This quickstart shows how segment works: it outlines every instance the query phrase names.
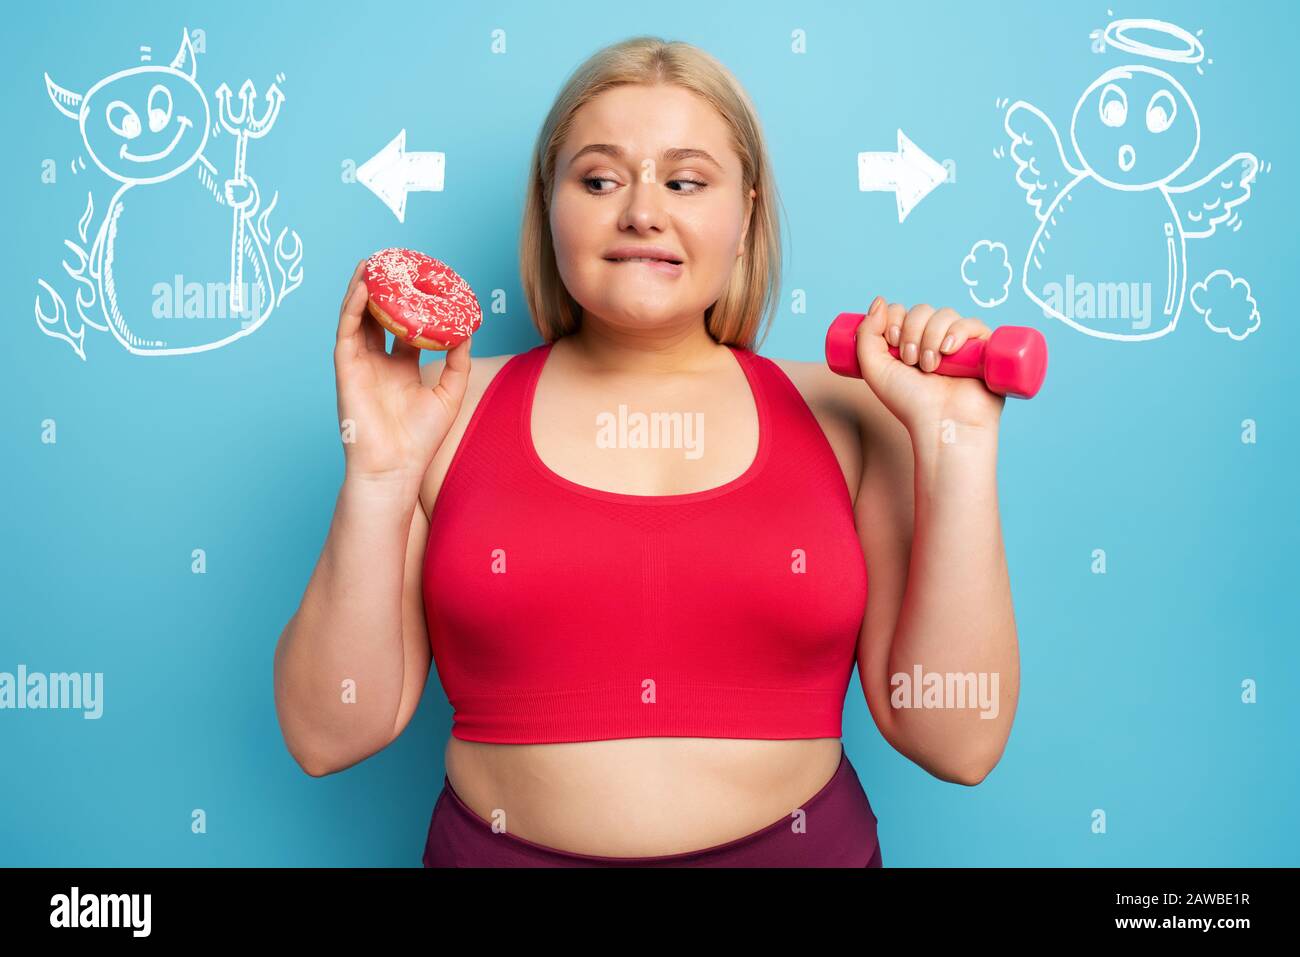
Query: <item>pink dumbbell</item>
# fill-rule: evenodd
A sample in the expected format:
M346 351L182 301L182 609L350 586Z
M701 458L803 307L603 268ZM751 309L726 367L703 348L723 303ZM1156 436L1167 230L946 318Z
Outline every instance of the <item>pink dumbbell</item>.
M954 353L941 357L935 373L952 376L981 378L989 390L1001 395L1030 399L1038 392L1045 377L1047 365L1047 347L1043 335L1035 328L1009 325L995 328L988 340L970 339ZM845 312L838 315L828 329L825 347L827 363L834 372L847 377L861 378L856 345L856 333L866 314ZM890 346L889 353L899 357L899 348Z

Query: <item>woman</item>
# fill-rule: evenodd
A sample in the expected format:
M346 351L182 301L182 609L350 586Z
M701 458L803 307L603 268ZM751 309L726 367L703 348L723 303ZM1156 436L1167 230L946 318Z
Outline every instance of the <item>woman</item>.
M421 369L418 351L399 342L386 354L382 329L367 315L359 265L343 301L334 355L347 470L324 552L276 651L276 704L288 748L309 775L346 769L394 741L417 708L432 659L456 714L423 861L430 866L881 866L875 816L839 739L844 696L855 663L876 725L893 746L941 780L975 785L1004 750L1018 693L1018 651L996 501L996 441L1003 400L974 380L931 375L939 355L991 330L950 310L875 302L858 335L863 381L836 376L820 363L767 360L752 349L779 289L780 251L775 188L758 120L737 81L714 59L692 46L640 36L598 52L569 79L538 135L520 244L524 291L544 344L518 355L471 359L468 341ZM919 669L926 673L999 676L994 708L912 706L901 688ZM650 441L632 425L647 410L680 430Z

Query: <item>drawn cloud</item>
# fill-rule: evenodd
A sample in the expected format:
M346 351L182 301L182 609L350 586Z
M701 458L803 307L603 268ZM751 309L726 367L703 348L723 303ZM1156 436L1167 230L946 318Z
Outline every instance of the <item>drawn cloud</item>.
M1012 270L1008 260L1008 249L1003 243L986 240L977 241L962 261L960 269L961 277L973 301L980 307L989 308L997 306L1006 301L1012 278Z
M1193 308L1204 317L1206 323L1213 331L1226 334L1235 340L1241 340L1259 328L1261 320L1256 301L1246 280L1232 275L1228 270L1217 269L1192 287L1190 298Z

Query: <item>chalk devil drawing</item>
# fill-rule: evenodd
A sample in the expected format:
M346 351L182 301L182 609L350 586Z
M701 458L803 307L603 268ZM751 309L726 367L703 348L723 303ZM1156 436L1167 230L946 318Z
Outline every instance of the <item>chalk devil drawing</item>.
M1144 65L1123 65L1104 72L1086 88L1075 106L1070 127L1071 155L1066 154L1054 125L1039 109L1021 100L1010 105L1003 119L1017 178L1040 222L1025 257L1022 275L1023 291L1049 315L1092 337L1121 340L1147 340L1171 333L1178 321L1186 289L1187 240L1209 238L1221 227L1234 231L1242 225L1234 210L1248 199L1261 164L1253 154L1240 151L1194 182L1173 184L1198 155L1201 131L1197 110L1184 87L1166 72ZM1117 49L1173 62L1198 63L1205 53L1199 40L1178 26L1154 20L1114 21L1106 30L1106 42ZM1166 49L1132 39L1137 32L1172 38L1176 46Z
M63 241L77 262L63 261L64 272L76 283L75 311L82 323L75 323L63 298L46 280L40 278L34 313L41 331L66 342L85 360L85 326L112 333L124 348L136 355L172 355L212 350L254 332L302 281L302 243L296 231L281 227L272 249L269 219L279 197L277 191L263 209L259 187L245 169L248 141L265 136L277 118L285 96L274 81L260 103L251 79L234 94L224 82L214 92L219 113L214 124L207 97L196 81L195 49L187 28L174 57L167 65L140 65L105 76L81 94L60 86L46 73L44 80L49 97L58 111L79 124L81 137L91 161L118 184L96 227L93 192L78 223L79 242ZM122 303L123 284L113 270L121 229L131 219L122 215L141 193L192 169L202 188L233 215L227 222L230 256L227 280L185 290L176 276L176 297L190 299L197 308L185 316L220 314L224 322L185 323L182 343L173 338L178 326L157 324L158 313L126 315L138 305ZM234 156L231 176L223 180L207 155L222 129L233 137ZM194 225L185 214L173 209L159 226L169 229L176 245L190 247ZM156 296L169 291L171 274L154 286ZM53 304L52 314L42 309L42 290Z

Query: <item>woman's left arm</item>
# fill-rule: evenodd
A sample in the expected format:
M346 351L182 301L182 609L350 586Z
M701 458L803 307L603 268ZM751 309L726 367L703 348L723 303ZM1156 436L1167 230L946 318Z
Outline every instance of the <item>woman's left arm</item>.
M869 575L868 607L858 651L859 674L874 721L890 745L937 777L957 783L978 785L998 762L1008 740L1019 694L1018 643L998 506L996 465L1000 416L1005 399L989 391L980 380L933 375L939 356L953 353L970 338L988 338L991 329L950 309L885 304L879 298L858 330L858 359L868 389L855 382L863 436L863 468L856 513ZM900 346L900 357L889 355L889 345Z

